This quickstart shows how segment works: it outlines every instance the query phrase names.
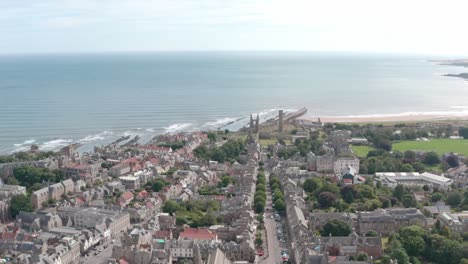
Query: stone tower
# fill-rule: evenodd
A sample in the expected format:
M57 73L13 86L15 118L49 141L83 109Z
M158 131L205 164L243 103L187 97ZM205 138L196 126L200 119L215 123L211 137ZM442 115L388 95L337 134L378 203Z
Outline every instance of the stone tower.
M254 124L253 119L252 113L250 116L249 130L252 131L253 131Z
M283 110L279 110L278 129L279 132L283 132L283 114L284 116Z
M255 133L258 133L259 131L259 115L257 112L255 127Z

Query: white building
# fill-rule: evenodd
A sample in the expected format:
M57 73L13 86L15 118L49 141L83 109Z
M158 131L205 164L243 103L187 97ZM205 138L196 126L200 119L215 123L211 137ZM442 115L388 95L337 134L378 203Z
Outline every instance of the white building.
M336 175L341 175L345 173L349 170L350 167L354 169L355 171L359 172L360 161L359 158L355 157L338 157L334 162L333 166L333 170Z
M121 183L127 190L131 190L140 188L140 177L138 176L121 176L123 177L119 177Z
M398 185L402 185L412 187L422 187L426 185L430 187L437 187L444 190L448 190L453 182L451 179L433 174L425 172L421 174L417 172L376 172L375 174L377 178L381 181L384 186L393 187Z
M428 182L432 183L432 185L441 189L446 190L450 189L450 187L453 183L453 180L442 176L437 175L426 172L425 172L421 174L422 179Z

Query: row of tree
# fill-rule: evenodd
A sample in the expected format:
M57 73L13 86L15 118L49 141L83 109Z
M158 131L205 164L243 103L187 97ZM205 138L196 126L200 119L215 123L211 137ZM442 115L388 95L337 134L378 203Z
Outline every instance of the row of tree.
M434 166L442 163L442 166L446 169L450 167L455 167L459 165L459 161L457 155L449 155L445 160L441 160L440 156L436 153L432 151L418 157L415 152L409 150L404 152L396 151L390 152L380 149L369 151L366 158L361 158L360 171L361 174L373 174L380 171L393 172L422 172L426 170L426 166Z
M272 200L274 208L280 213L283 214L285 211L286 207L284 195L280 188L280 182L278 176L274 175L276 176L271 176L269 181L270 185L270 189L272 192Z
M211 160L221 162L221 163L226 161L233 162L239 160L239 156L246 153L244 141L240 140L231 140L226 141L222 146L218 147L214 145L209 148L205 145L200 146L194 149L193 154L198 158L205 160Z
M339 211L347 211L352 212L358 210L363 210L372 211L379 208L387 208L398 204L407 207L417 207L417 202L411 194L411 190L402 186L398 186L393 191L388 188L383 188L379 182L374 187L374 182L372 177L366 178L366 183L355 185L343 185L340 183L332 183L320 177L306 179L303 184L303 189L308 194L307 201L312 202L314 208L328 209Z
M382 263L390 263L391 259L396 260L401 264L416 264L421 263L422 258L426 261L443 264L453 264L468 263L468 248L462 246L462 238L456 234L452 234L448 228L441 228L437 225L431 233L418 226L410 226L400 229L399 232L394 234L389 237L389 243L385 251L385 254L382 259Z
M41 151L39 152L34 152L36 153L28 152L17 152L11 155L6 155L0 156L0 164L3 163L20 162L29 161L33 161L45 159L51 157L55 155L55 153L51 151L45 152Z
M47 168L42 168L30 166L19 167L14 169L13 173L14 177L18 184L24 186L33 191L41 188L43 182L56 183L64 180L64 173L60 170L50 170ZM8 184L13 184L9 179Z
M256 186L256 190L254 196L254 209L256 213L261 214L265 211L267 195L266 194L266 180L265 175L263 171L260 171L257 176Z
M216 217L214 212L218 212L220 209L220 205L219 201L211 200L196 200L184 202L179 203L173 200L167 200L162 207L163 212L168 213L176 216L176 225L182 225L186 224L192 227L212 226L222 221Z

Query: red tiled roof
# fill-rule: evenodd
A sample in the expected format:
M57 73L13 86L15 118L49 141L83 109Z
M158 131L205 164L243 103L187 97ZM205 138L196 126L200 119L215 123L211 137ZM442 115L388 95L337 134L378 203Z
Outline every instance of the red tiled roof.
M74 163L70 163L65 166L66 168L77 169L85 169L90 165L86 164L80 164Z
M354 181L351 179L343 179L343 182L346 183L351 183Z
M154 158L152 158L148 161L150 161L150 163L154 164L158 164L160 161L161 160Z
M143 197L147 197L149 195L147 191L145 190L143 190L138 194Z
M216 239L216 234L205 228L187 228L182 232L180 233L179 238L180 239L185 239L204 240L212 240Z
M164 152L168 152L172 150L171 148L167 147L163 147L151 145L148 145L144 146L140 145L136 146L137 145L131 147L133 148L149 150L160 151Z
M129 264L129 262L125 257L121 257L123 258L120 258L118 263L121 264Z
M123 193L121 197L126 200L128 200L134 197L132 193L130 192L127 192Z
M160 230L158 231L157 231L153 234L153 238L158 239L165 239L170 238L170 231Z
M16 233L2 232L4 233L0 233L0 239L11 239L11 240L15 239L16 235Z
M225 198L225 196L220 195L216 195L212 197L216 200L224 200Z

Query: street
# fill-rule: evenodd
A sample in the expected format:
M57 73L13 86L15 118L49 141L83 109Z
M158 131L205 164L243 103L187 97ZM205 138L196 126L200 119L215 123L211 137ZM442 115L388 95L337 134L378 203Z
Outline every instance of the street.
M267 240L268 246L265 250L267 257L266 259L261 259L260 263L270 264L275 263L282 263L281 256L281 250L286 247L284 243L280 243L278 240L276 228L276 221L271 218L274 214L274 210L272 207L272 201L271 190L269 184L269 173L265 173L267 181L266 187L267 193L267 197L264 223L267 236Z
M83 262L81 263L103 264L106 264L107 259L112 256L112 251L113 245L111 244L105 249L97 255L93 255L95 251L91 252L90 253L89 257L83 257Z

